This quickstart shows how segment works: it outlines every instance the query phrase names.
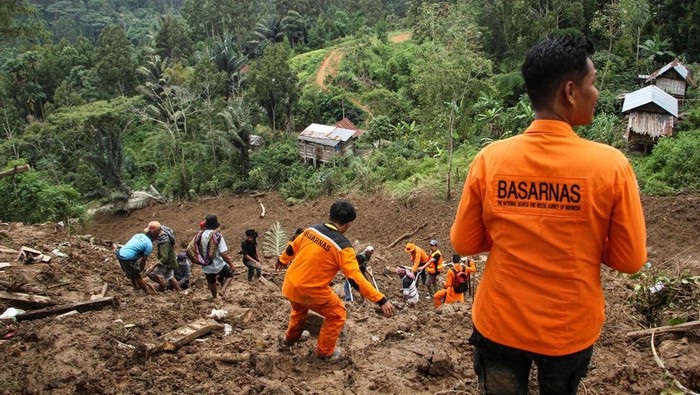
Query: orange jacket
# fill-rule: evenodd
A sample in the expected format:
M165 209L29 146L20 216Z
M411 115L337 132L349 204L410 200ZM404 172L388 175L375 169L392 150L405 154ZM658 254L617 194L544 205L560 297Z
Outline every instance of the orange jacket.
M490 144L475 157L466 180L450 235L452 244L458 254L467 255L490 251L475 297L472 316L475 327L487 338L503 345L552 356L564 355L585 349L596 341L600 334L604 320L604 300L600 275L601 262L620 272L635 273L646 261L646 232L636 178L625 156L612 147L579 138L567 123L551 120L535 120L522 135Z
M410 257L412 264L412 270L414 273L418 271L418 267L423 265L428 262L430 258L427 253L423 249L416 245L414 251L410 252Z
M287 299L304 305L323 304L331 298L333 292L329 285L340 269L346 278L354 280L359 287L359 292L363 297L382 306L387 300L383 294L376 290L362 274L355 256L355 252L349 240L339 232L333 224L327 223L312 226L308 228L292 242L291 247L286 249L278 259L282 264L287 265L293 260L286 273L282 288L283 293Z
M448 269L446 279L444 283L444 287L446 291L445 303L464 302L464 293L458 293L454 291L453 285L455 277L456 276L455 271L463 271L467 273L471 273L471 271L463 265L458 263L453 266L455 267Z

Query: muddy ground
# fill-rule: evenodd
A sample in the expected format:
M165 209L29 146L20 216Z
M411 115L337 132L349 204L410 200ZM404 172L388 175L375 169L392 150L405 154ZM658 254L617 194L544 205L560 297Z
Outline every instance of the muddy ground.
M312 358L316 336L289 349L279 348L276 340L286 327L290 308L278 289L284 274L272 271L275 258L265 256L266 276L273 284L246 282L239 255L234 255L238 266L232 288L225 299L211 300L198 268L194 271L195 284L187 294L169 292L151 296L135 291L126 280L109 246L110 242L124 243L153 219L174 228L180 241L193 235L198 223L207 213L218 213L223 233L232 251L238 251L245 228L256 228L261 235L278 221L286 232L325 220L333 197L291 206L274 193L258 197L224 196L197 201L154 206L124 214L95 218L86 228L65 232L51 225L0 224L0 246L17 250L26 245L52 256L50 263L24 264L15 254L0 252L0 261L14 265L0 271L0 289L29 290L49 297L55 305L87 301L107 283L106 297L117 298L120 306L76 314L3 324L5 340L0 340L0 393L14 394L131 393L339 394L477 394L477 381L472 369L472 349L466 342L472 328L469 303L446 306L436 311L423 294L418 308L402 308L394 318L384 318L371 303L348 304L348 319L338 343L348 351L346 358L332 364ZM649 322L632 306L635 285L649 286L654 275L677 277L700 273L700 195L644 198L651 268L639 279L602 269L606 299L607 322L595 350L588 376L581 383L580 394L658 394L672 386L672 381L655 361L649 337L628 340L625 333L647 327ZM452 256L447 236L458 201L448 202L424 192L400 199L378 196L342 196L357 205L358 217L346 234L359 250L370 243L377 249L371 261L380 290L395 302L401 302L400 282L391 269L397 264L406 263L408 255L401 250L408 239L426 247L430 239L441 240L443 255ZM684 386L700 392L700 330L656 336L655 349L670 373ZM208 317L213 308L236 312L245 307L253 313L248 323L237 324L234 317L222 318L233 327L230 335L219 329L173 351L160 352L144 358L145 344L160 344L163 335L194 321ZM698 320L698 309L688 311L666 311L657 315L659 326L675 315ZM214 360L221 355L241 357L240 363ZM414 236L389 247L396 239L421 227ZM2 312L13 304L0 299ZM51 255L57 248L65 257ZM342 293L339 281L333 288Z

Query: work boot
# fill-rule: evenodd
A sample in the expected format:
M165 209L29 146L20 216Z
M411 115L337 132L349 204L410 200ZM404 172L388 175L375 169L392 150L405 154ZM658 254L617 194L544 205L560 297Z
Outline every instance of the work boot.
M318 355L317 356L319 359L327 361L336 361L345 355L345 350L341 347L336 347L331 355L324 356Z
M297 339L293 340L287 339L285 334L284 333L279 336L278 341L278 350L281 351L290 350L293 345L299 340Z

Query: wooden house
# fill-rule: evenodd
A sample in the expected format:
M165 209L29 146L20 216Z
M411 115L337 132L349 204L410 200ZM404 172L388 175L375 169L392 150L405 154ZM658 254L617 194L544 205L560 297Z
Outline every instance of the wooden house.
M678 100L655 85L651 85L625 95L623 105L622 112L628 114L628 122L623 136L632 146L641 146L646 153L649 146L653 146L660 137L671 136L678 116Z
M339 156L354 155L355 150L354 143L357 130L346 129L341 127L325 125L313 123L298 135L298 145L300 155L305 164L312 164L317 166Z
M667 93L680 100L684 99L688 87L695 86L695 82L689 70L676 58L674 61L666 65L660 69L649 75L645 81L648 85L650 83L655 85Z

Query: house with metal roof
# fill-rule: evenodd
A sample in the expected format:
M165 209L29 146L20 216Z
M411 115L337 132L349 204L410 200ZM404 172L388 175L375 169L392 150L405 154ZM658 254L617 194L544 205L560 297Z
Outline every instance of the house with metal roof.
M688 88L697 85L690 71L677 59L676 59L660 69L651 74L646 78L645 82L650 83L655 85L669 94L681 100L684 98Z
M325 125L313 123L298 135L298 145L300 155L305 164L312 164L317 166L339 156L354 155L355 150L354 143L356 130L342 128L335 125Z
M644 152L661 137L672 136L678 113L678 100L655 85L651 85L625 95L623 105L622 112L628 115L628 121L623 137L631 143L629 144L643 147Z

